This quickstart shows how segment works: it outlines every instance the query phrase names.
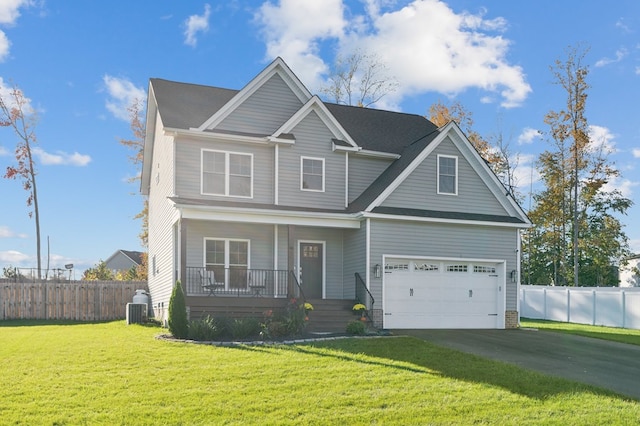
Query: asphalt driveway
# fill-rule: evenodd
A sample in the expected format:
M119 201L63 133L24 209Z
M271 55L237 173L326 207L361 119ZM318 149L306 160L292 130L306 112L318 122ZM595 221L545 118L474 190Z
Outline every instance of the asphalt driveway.
M394 335L409 335L423 339L438 345L517 365L524 368L589 384L614 391L640 400L640 346L631 345L584 337L530 329L514 329L512 330L394 330Z

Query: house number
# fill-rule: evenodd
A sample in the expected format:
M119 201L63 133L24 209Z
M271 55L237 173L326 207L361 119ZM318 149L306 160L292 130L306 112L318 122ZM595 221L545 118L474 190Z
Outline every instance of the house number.
M413 288L410 288L410 296L413 296L414 295L414 291Z

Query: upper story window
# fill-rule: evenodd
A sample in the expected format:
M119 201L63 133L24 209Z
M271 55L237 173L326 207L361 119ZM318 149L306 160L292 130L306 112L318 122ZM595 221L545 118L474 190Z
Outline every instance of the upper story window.
M455 156L438 155L437 159L438 161L438 180L437 184L438 188L438 194L444 194L457 195L458 191L458 158Z
M325 170L323 158L317 158L301 157L301 190L310 191L324 192L324 184L325 180L324 178Z
M253 158L252 154L237 153L220 151L206 150L202 150L202 193L205 194L252 198L252 180Z

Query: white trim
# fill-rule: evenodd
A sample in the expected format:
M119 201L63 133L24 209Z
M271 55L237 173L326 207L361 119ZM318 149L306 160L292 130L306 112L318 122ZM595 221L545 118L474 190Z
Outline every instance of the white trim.
M278 254L279 233L279 226L278 224L274 224L274 246L273 244L274 252L274 261L273 268L274 270L278 270L278 259L279 261Z
M359 149L359 147L338 121L334 117L318 97L315 95L303 106L288 120L272 134L276 137L283 133L291 133L296 126L313 110L332 133L334 138L346 141L348 143L354 148Z
M254 169L253 165L254 153L249 153L237 152L220 150L205 148L201 148L200 179L200 191L202 195L218 196L223 197L253 199L253 185ZM225 185L224 194L205 192L204 189L204 152L211 152L225 154ZM251 170L250 179L250 195L246 196L242 195L236 195L230 194L230 155L247 156L250 158L250 166Z
M316 157L300 156L300 190L307 192L325 192L325 158ZM304 172L304 161L306 160L317 161L321 161L322 165L322 176L321 189L305 188L303 187L304 179L303 180Z
M208 128L214 128L233 112L236 108L257 91L260 87L277 74L283 79L300 102L304 103L311 97L310 93L281 58L278 57L252 80L226 104L219 110L202 124L197 130L203 131Z
M370 260L371 253L371 249L370 244L371 246L370 235L371 229L370 224L370 220L368 217L365 222L365 227L366 225L365 232L366 232L365 237L365 246L366 244L365 250L366 260L365 265L366 271L365 275L366 283L367 288L370 289L370 280L371 258ZM382 266L384 267L384 263Z
M347 208L349 204L349 152L345 152L345 204L345 208Z
M279 146L276 144L274 148L274 169L275 167L274 176L274 204L279 206Z
M413 216L395 215L383 214L368 212L363 212L360 217L380 219L388 219L402 221L425 222L440 223L463 224L468 225L489 226L513 228L519 228L523 229L532 227L531 224L501 222L481 221L454 219L441 218L423 217Z
M244 209L215 206L188 206L176 205L176 208L180 210L181 216L186 219L190 219L247 223L255 223L323 227L349 229L360 229L360 220L358 216L354 215L334 214L310 212L284 211L279 211L263 209Z
M322 240L297 240L297 268L296 272L298 281L302 287L303 283L301 279L301 269L300 265L301 261L301 257L300 245L304 243L315 244L321 244L322 246L322 299L326 299L326 241Z
M206 270L207 264L206 251L207 241L224 241L224 249L225 251L224 256L224 260L225 278L224 276L225 289L229 290L229 270L231 266L229 259L229 242L247 242L247 262L246 266L248 270L251 269L251 240L248 239L234 238L203 237L203 266ZM218 279L216 277L216 282Z
M521 237L521 232L517 231L517 235L516 260L517 275L516 290L516 309L518 313L518 326L520 326L520 318L521 308L520 303L521 279L521 252L522 248L521 241L522 235ZM505 312L506 310L506 304L505 306ZM505 272L506 275L506 269Z
M390 159L395 160L393 159L398 159L402 156L400 154L396 154L392 153L384 152L369 150L362 149L357 152L358 155L362 155L362 156L378 158Z
M181 136L207 140L233 142L239 142L255 144L266 145L276 142L281 142L280 140L272 141L269 136L262 136L244 135L222 132L216 132L208 131L204 132L192 129L184 130L186 129L164 128L162 133L166 136L174 137Z
M459 171L458 168L459 161L458 160L458 156L450 155L438 154L436 159L437 169L437 182L436 187L438 195L446 195L457 196L458 194ZM440 158L447 158L455 160L454 183L455 183L454 192L442 192L440 189L440 180L441 176L440 163Z

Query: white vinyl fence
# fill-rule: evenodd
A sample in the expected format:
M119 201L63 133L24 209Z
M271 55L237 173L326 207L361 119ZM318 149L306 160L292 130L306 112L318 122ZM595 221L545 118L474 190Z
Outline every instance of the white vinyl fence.
M520 314L522 318L540 319L583 324L608 326L635 329L640 329L640 287L560 287L550 286L520 285Z

